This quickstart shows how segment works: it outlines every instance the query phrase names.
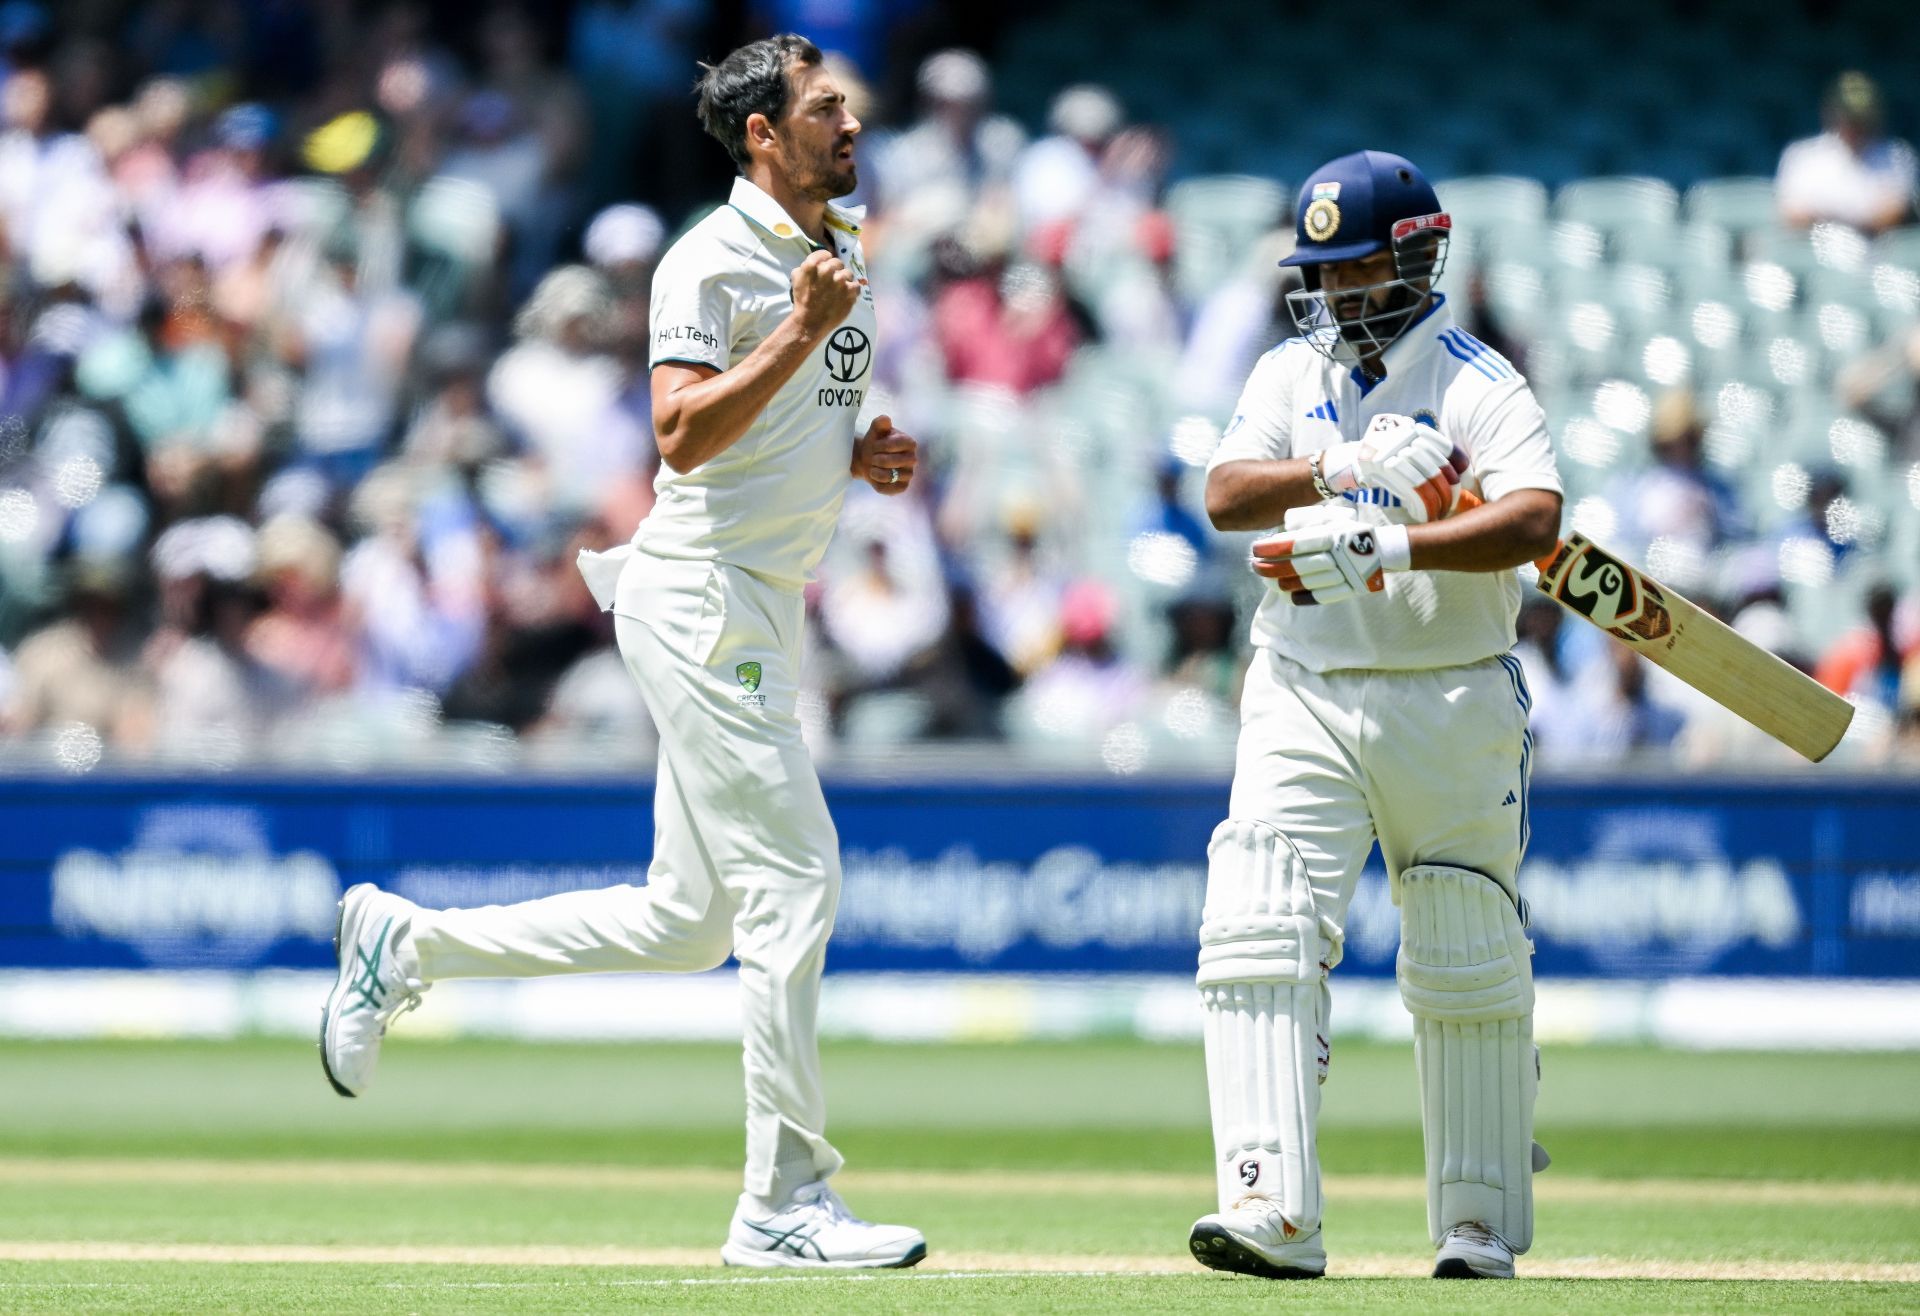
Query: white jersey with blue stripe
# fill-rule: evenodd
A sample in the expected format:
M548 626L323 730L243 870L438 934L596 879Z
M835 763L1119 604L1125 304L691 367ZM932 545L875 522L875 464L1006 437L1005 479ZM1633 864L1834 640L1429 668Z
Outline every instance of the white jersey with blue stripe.
M1430 308L1384 354L1385 376L1377 380L1327 358L1304 339L1289 340L1262 358L1253 371L1209 469L1234 460L1278 460L1304 457L1337 443L1359 440L1375 415L1400 414L1430 423L1469 455L1466 485L1490 501L1524 488L1563 492L1543 412L1521 375L1505 358L1456 324L1443 296L1436 295ZM1253 640L1314 671L1428 669L1477 662L1507 652L1513 645L1522 587L1516 573L1413 572L1388 574L1384 592L1328 607L1296 606L1270 590L1253 620ZM1413 519L1384 491L1362 490L1346 499L1365 520L1409 522Z

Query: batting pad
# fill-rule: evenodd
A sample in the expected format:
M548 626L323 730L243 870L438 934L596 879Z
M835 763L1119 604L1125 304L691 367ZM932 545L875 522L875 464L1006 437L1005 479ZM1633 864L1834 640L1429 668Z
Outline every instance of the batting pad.
M1530 964L1532 949L1512 898L1493 880L1477 872L1440 866L1405 869L1400 878L1402 937L1396 972L1403 1000L1415 1020L1415 1047L1425 1136L1430 1233L1436 1246L1446 1230L1457 1224L1476 1221L1496 1231L1519 1253L1529 1248L1532 1235L1533 1117L1538 1074L1532 1031L1534 995Z
M1216 829L1210 846L1208 888L1201 929L1198 981L1205 1013L1205 1043L1221 1210L1251 1193L1277 1200L1286 1219L1305 1234L1317 1228L1323 1215L1315 1130L1325 1072L1326 961L1331 949L1324 945L1305 865L1291 843L1275 829L1255 821L1229 820Z

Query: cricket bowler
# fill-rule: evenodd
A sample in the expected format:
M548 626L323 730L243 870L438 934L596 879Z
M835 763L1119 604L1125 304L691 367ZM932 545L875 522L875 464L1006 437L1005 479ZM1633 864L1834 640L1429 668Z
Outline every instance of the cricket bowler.
M698 80L698 116L739 166L730 198L675 243L659 265L651 293L650 386L661 465L655 506L627 547L581 560L598 602L614 614L618 646L659 728L654 851L646 884L571 893L509 906L431 911L363 883L341 901L338 977L322 1011L321 1054L329 1081L345 1097L367 1089L387 1024L436 979L625 971L699 972L738 958L747 1115L745 1184L721 1254L728 1264L759 1267L856 1268L913 1266L927 1254L918 1230L856 1219L828 1183L843 1161L828 1139L817 1048L817 997L841 882L837 837L796 718L805 583L825 552L851 479L903 494L915 476L916 442L880 415L861 431L855 423L871 379L876 324L855 215L831 204L856 189L855 143L861 127L811 41L785 34L736 49Z
M1527 917L1515 880L1528 835L1529 693L1511 650L1522 589L1514 568L1554 548L1563 493L1542 410L1514 366L1457 325L1435 283L1443 270L1452 222L1418 168L1397 155L1367 150L1331 161L1308 178L1296 202L1296 249L1282 264L1300 267L1306 287L1289 298L1302 332L1259 360L1207 473L1207 511L1221 530L1283 528L1253 544L1252 570L1275 583L1257 610L1228 817L1212 835L1198 963L1220 1208L1193 1225L1189 1248L1208 1267L1275 1278L1314 1278L1326 1272L1316 1121L1330 1057L1327 977L1342 955L1345 915L1366 856L1377 839L1402 921L1397 983L1414 1023L1436 1278L1510 1277L1533 1235L1531 1177L1547 1160L1532 1138L1537 1065ZM1455 510L1463 487L1485 503Z

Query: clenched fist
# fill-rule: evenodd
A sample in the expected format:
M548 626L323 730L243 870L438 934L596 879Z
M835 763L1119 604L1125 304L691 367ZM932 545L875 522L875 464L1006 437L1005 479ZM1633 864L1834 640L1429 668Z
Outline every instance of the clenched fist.
M1322 477L1337 494L1370 487L1391 493L1417 522L1440 520L1452 509L1453 492L1469 462L1463 451L1429 425L1402 415L1384 414L1375 417L1361 441L1328 447L1321 459Z
M882 415L874 419L865 434L855 441L851 472L856 478L863 478L880 493L891 495L905 492L910 486L917 463L917 442L910 436L893 428L890 417Z
M829 252L822 250L811 253L794 272L791 279L794 315L802 327L815 336L823 335L839 325L853 308L860 294L860 282L843 262Z

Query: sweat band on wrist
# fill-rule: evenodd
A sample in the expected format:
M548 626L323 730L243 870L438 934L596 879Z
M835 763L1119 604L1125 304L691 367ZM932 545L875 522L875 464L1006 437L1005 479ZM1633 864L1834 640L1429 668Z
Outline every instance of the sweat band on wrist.
M1402 572L1410 569L1411 561L1410 537L1407 526L1390 523L1377 528L1376 537L1382 569L1388 572Z

